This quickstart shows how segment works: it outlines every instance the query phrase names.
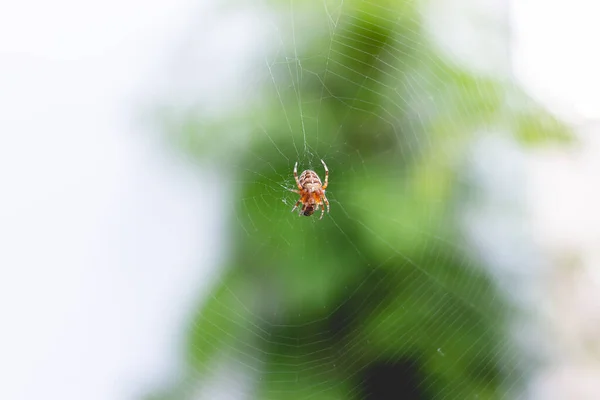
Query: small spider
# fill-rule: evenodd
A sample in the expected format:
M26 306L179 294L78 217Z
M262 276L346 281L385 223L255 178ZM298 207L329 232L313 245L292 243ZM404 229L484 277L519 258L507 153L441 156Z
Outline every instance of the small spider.
M302 202L302 206L299 215L310 216L321 207L322 210L320 219L322 219L324 214L325 208L322 203L325 203L329 214L329 203L325 195L325 190L328 185L328 178L329 172L325 162L321 160L325 170L325 182L323 185L317 173L311 170L306 170L301 173L300 178L298 178L297 169L298 162L295 163L293 174L298 188L300 190L292 190L293 192L298 193L301 197L296 203L292 210L292 213Z

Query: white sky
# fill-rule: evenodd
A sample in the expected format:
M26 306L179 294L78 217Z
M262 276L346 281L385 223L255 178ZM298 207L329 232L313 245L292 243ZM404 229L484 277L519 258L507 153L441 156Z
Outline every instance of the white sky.
M587 0L550 1L546 0L511 0L511 15L514 33L513 50L515 71L522 82L537 98L553 110L568 119L576 122L600 118L600 57L598 41L600 37L600 24L598 18L600 14L600 2Z
M216 217L223 200L219 191L209 198L199 183L219 187L211 175L193 176L182 163L160 154L145 132L132 121L138 90L151 82L160 64L169 60L169 50L187 35L191 18L201 11L192 0L151 0L55 1L27 0L0 4L0 288L0 314L3 318L0 337L0 398L21 400L59 398L64 400L131 399L148 383L156 383L173 373L179 323L195 289L192 284L201 280L215 263L210 250L219 245ZM518 73L535 93L567 114L591 117L600 116L600 63L595 56L600 29L592 1L549 2L540 0L514 1L513 11L518 30L515 45ZM199 201L212 212L200 214Z
M140 0L81 2L80 1L4 1L0 7L0 314L2 318L0 338L0 399L133 399L148 384L158 384L174 372L178 339L187 308L213 261L219 236L216 217L223 202L218 189L203 193L200 184L219 187L213 176L206 174L194 176L180 161L160 153L147 132L135 123L138 89L148 84L169 56L167 51L182 38L195 11L191 0L161 1ZM200 214L198 202L214 212Z

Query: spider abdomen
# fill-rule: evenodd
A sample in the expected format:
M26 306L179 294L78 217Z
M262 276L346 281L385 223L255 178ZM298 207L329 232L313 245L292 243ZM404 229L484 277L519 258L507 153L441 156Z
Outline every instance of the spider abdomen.
M309 170L304 170L300 176L299 181L301 186L307 190L312 191L321 187L322 183L319 177L315 171Z

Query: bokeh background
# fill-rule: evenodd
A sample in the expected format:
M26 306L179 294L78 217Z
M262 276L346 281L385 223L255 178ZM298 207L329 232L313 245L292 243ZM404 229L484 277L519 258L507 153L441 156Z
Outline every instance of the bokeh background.
M0 305L2 309L0 398L16 399L600 399L600 297L598 200L600 84L593 47L598 33L591 2L429 1L178 1L62 2L9 3L0 7L0 175L2 183L0 221ZM289 213L296 200L292 170L295 162L322 175L321 158L329 166L331 213L320 220Z

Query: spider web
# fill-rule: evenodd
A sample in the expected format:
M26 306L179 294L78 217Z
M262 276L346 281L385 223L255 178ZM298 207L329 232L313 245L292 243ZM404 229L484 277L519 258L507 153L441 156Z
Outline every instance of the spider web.
M232 19L238 24L243 13L260 28L250 38L260 44L241 58L242 72L225 87L218 85L202 94L189 90L199 104L166 117L175 141L202 162L218 165L231 189L228 247L222 273L189 329L188 376L164 397L173 398L308 399L399 398L416 399L515 398L521 394L534 361L516 341L509 294L493 272L494 263L485 257L485 246L477 246L463 223L466 210L484 203L486 188L469 158L482 137L533 142L562 130L523 96L509 80L505 65L478 63L469 70L460 51L453 55L452 40L434 28L441 13L432 2L319 1L301 2L292 0L240 10ZM322 158L330 170L327 194L332 211L319 221L320 210L309 219L290 212L298 198L292 173L296 160L299 172L311 168L323 178ZM495 34L505 35L501 23Z

